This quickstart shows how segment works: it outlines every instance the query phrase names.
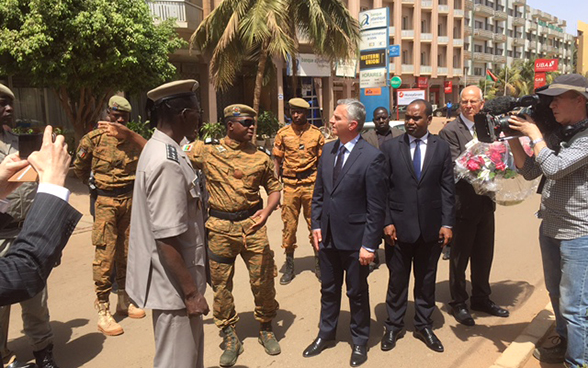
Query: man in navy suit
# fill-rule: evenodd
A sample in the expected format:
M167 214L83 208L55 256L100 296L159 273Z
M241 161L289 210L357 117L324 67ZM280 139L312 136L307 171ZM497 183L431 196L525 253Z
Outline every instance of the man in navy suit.
M404 335L404 317L407 307L408 289L411 267L414 263L414 276L415 280L414 297L415 303L414 336L423 341L431 349L437 352L443 352L443 345L433 332L431 316L435 307L435 284L438 260L443 247L452 239L452 227L455 221L455 190L452 159L449 144L438 137L428 132L428 127L432 119L432 106L428 101L418 99L408 105L405 117L406 134L395 138L385 143L382 148L387 160L389 179L388 207L385 232L387 240L385 248L386 261L389 271L389 281L386 302L388 317L385 323L386 331L381 342L381 349L385 351L393 349L397 340Z
M353 343L350 365L356 367L367 361L367 345L370 328L370 311L367 279L369 272L369 265L381 241L385 216L385 203L387 189L385 159L381 152L361 138L359 133L365 121L366 112L363 104L354 99L338 100L338 105L330 121L334 135L338 135L338 140L326 144L319 162L312 203L312 223L314 248L319 252L320 267L322 277L320 327L318 337L304 350L303 357L309 357L318 355L335 340L341 300L341 292L344 275L349 299L351 319L350 327Z

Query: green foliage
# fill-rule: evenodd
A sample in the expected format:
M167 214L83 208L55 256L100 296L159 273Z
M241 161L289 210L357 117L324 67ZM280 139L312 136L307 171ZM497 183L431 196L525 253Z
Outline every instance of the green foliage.
M274 136L279 129L279 121L275 115L275 114L270 111L262 111L259 115L257 119L257 137L260 139L266 139Z
M207 122L202 125L200 132L201 139L203 140L208 138L219 139L224 137L226 133L225 127L222 122Z
M13 133L19 135L24 135L33 134L34 132L34 130L32 128L28 127L16 126L18 127L14 127L12 130Z
M128 122L126 126L132 131L137 133L141 135L142 137L146 139L150 139L155 129L154 128L150 128L150 122L149 120L143 121L142 120L141 116L138 116L138 120L137 121L133 120Z

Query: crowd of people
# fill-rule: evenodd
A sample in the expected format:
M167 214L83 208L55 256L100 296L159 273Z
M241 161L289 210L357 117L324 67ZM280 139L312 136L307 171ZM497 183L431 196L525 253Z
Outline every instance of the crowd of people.
M287 286L295 277L296 232L301 209L309 231L309 242L315 253L315 273L321 288L319 332L301 355L309 359L335 344L344 281L349 301L352 344L350 366L359 366L367 362L370 331L369 273L378 266L377 251L383 243L389 279L385 301L387 316L379 348L389 352L404 335L410 277L414 276L414 336L435 352L444 352L444 345L432 330L438 259L449 244L451 311L457 322L470 327L476 324L469 309L506 318L510 312L492 301L489 281L494 250L495 204L491 196L478 194L466 180L455 181L454 162L477 138L473 117L484 108L484 95L478 86L469 86L460 91L460 114L436 135L428 133L434 110L427 100L415 100L406 107L404 131L389 127L389 112L384 106L373 111L374 130L361 134L367 113L362 103L353 99L339 100L329 122L336 139L328 139L307 120L309 105L302 97L289 100L290 124L278 131L272 152L252 144L257 112L246 104L229 105L223 111L224 139L195 140L201 124L196 80L182 80L164 84L148 92L150 121L155 130L149 141L125 127L133 107L122 96L111 97L106 112L108 119L82 138L75 154L74 173L94 191L92 242L96 250L93 265L98 329L106 336L121 335L125 330L111 315L109 294L116 289L118 296L116 313L133 318L144 318L146 309L151 309L155 343L154 367L203 367L203 317L210 312L223 337L220 367L234 366L244 349L235 328L239 319L232 294L236 259L240 255L247 268L255 305L254 316L259 323L259 342L269 356L282 353L271 324L279 309L274 282L278 272L267 236L266 220L279 207L283 222L282 247L286 256L280 283ZM540 92L551 99L549 106L562 129L545 136L530 116L512 116L508 121L512 130L530 138L534 155L527 155L517 139L508 139L518 171L528 180L541 176L540 240L546 284L555 312L559 343L549 348L538 347L534 354L540 361L580 367L588 361L588 291L584 283L588 276L588 194L585 189L588 176L587 122L588 80L578 75L562 75ZM21 301L25 334L30 338L37 367L56 367L47 304L46 280L81 215L67 204L69 191L63 187L70 159L62 136L53 139L51 126L46 128L42 148L25 159L18 156L18 140L12 132L14 93L0 84L1 153L0 184L0 350L4 364L12 368L24 367L7 348L8 306ZM29 163L39 173L39 183L18 184L8 179ZM466 268L471 266L471 297L466 290ZM204 297L207 282L213 289L213 306ZM261 198L261 186L267 194L266 204Z

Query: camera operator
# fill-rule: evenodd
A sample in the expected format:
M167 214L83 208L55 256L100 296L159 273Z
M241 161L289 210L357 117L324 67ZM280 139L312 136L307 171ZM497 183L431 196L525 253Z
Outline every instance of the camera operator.
M549 87L536 93L553 97L549 106L561 128L554 133L558 143L549 148L545 140L551 141L551 134L544 137L540 129L528 115L523 118L514 116L509 119L510 128L530 138L534 154L530 158L524 151L518 139L509 140L517 167L526 180L530 180L544 175L540 189L542 197L538 217L542 219L540 230L540 242L546 286L550 296L556 319L556 331L560 338L559 342L551 348L537 348L533 355L542 362L551 363L565 362L567 366L585 366L588 362L588 321L586 317L588 304L588 285L586 281L588 273L588 188L585 181L588 176L588 123L587 115L588 80L577 74L558 76Z

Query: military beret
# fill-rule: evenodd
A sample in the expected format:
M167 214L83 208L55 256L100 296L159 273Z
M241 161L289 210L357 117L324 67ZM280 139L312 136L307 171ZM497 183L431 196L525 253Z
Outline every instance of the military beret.
M128 100L123 97L116 95L111 97L109 101L108 106L111 110L126 112L131 112L132 110L131 104L130 104Z
M15 98L15 97L12 91L6 86L0 83L0 95L5 95L9 97L14 100Z
M156 105L160 104L161 102L179 97L185 96L194 95L195 90L199 87L198 81L191 79L186 80L180 80L166 83L154 89L150 90L147 94L148 98L154 101Z
M297 108L306 109L310 108L310 104L308 102L301 98L293 98L288 101L290 107L293 108Z
M240 104L235 104L226 107L223 112L224 118L235 117L256 117L257 115L256 111L252 108L246 105Z

